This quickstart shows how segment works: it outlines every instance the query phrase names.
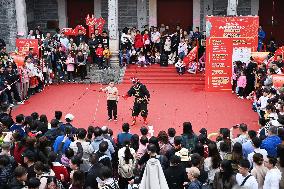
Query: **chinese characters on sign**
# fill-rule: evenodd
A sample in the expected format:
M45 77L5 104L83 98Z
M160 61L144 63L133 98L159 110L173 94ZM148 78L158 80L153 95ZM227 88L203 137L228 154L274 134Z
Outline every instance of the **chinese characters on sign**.
M231 84L233 68L233 62L236 61L248 62L252 52L256 50L258 42L258 31L259 21L257 16L224 17L214 16L208 16L206 19L206 85L206 91L222 91L231 90Z

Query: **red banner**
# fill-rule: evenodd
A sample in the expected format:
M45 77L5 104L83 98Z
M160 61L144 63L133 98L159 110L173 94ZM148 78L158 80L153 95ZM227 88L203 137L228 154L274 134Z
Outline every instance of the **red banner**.
M273 82L273 86L278 89L282 87L283 87L284 81L284 75L280 75L276 74L272 76L273 80L272 78Z
M238 17L228 17L208 16L206 23L206 37L207 35L206 44L206 91L224 91L231 90L233 66L233 62L236 61L248 62L251 55L251 52L256 51L258 42L258 28L259 24L258 17L254 16Z
M33 49L33 53L37 54L39 57L39 52L38 39L16 39L16 46L18 50L18 53L21 54L26 55L28 54L30 49Z

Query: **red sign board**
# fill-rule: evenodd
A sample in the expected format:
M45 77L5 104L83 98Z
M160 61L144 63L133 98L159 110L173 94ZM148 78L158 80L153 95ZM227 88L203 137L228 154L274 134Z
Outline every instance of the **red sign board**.
M33 53L36 53L39 57L39 52L38 39L16 39L16 46L18 50L18 53L21 54L26 55L28 54L30 49L33 49Z
M233 61L238 60L246 61L251 56L251 52L256 51L257 46L258 42L258 17L254 16L240 17L228 17L208 16L206 23L206 36L207 34L206 45L206 91L224 91L231 90L232 83L232 79Z
M281 75L275 74L272 76L273 80L272 78L273 84L273 86L278 89L282 87L283 87L284 83L284 75Z

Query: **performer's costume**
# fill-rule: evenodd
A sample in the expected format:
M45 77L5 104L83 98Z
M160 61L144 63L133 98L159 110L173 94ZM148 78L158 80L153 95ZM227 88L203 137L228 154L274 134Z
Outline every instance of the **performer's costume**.
M146 87L146 86L139 82L139 80L135 78L135 79L132 80L134 84L127 93L124 97L125 98L133 96L135 97L132 113L133 120L132 125L135 125L137 116L141 113L141 117L142 116L144 120L144 124L146 125L148 124L147 121L148 111L147 106L150 98L150 94Z

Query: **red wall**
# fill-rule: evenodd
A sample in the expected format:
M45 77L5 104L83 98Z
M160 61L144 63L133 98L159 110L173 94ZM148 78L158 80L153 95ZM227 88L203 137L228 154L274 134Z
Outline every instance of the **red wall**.
M259 14L260 21L260 25L262 25L264 30L266 33L266 41L270 39L270 38L274 38L278 44L284 44L284 1L282 0L258 0L260 1ZM274 18L274 23L272 26L272 15ZM273 6L273 1L274 3L274 9Z
M85 26L85 19L88 13L89 15L94 14L94 0L67 0L67 9L68 23L68 27L76 28L74 26L81 25Z
M157 0L157 15L158 27L161 24L169 25L171 29L172 28L175 28L177 24L181 24L182 28L186 29L193 24L193 1L191 0Z

